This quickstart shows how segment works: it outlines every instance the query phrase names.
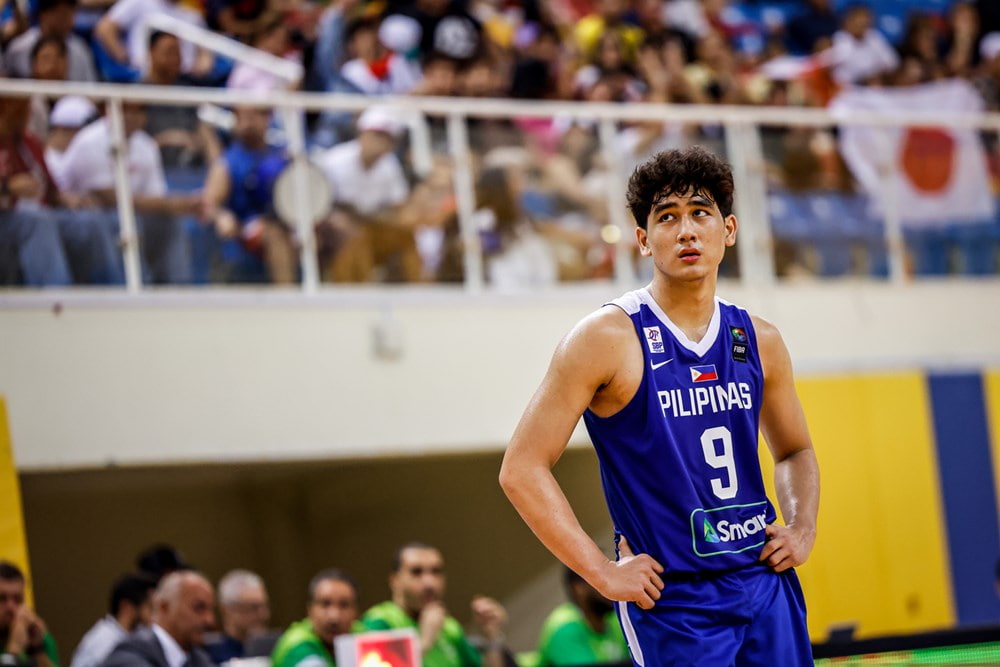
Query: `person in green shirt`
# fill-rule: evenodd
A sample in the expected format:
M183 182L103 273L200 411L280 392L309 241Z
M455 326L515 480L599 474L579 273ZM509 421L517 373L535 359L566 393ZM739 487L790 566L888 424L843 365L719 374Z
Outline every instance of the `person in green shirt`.
M44 621L29 607L25 604L25 590L26 582L23 572L15 564L5 561L0 561L0 667L11 667L33 665L37 667L60 667L57 645L47 630Z
M341 570L329 569L320 572L313 577L309 585L308 594L307 617L291 625L279 639L271 655L272 667L335 667L333 644L335 637L360 630L357 621L359 611L357 586L353 579Z
M389 581L392 598L369 609L360 620L366 630L383 630L411 628L417 631L423 656L423 667L503 667L505 658L502 632L508 618L505 609L493 598L477 597L472 600L471 607L474 622L485 641L481 651L475 648L466 637L463 628L456 619L449 615L443 600L445 585L444 563L440 550L422 543L412 542L402 546L395 554Z
M539 642L539 658L538 667L551 667L571 665L594 665L627 661L629 654L626 641L614 610L613 604L571 569L566 568L564 572L564 582L570 601L558 606L547 618L543 625Z

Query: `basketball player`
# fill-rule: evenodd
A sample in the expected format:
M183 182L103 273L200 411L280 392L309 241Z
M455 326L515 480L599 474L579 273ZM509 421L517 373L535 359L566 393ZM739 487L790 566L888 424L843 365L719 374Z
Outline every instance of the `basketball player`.
M501 471L501 486L528 525L555 556L615 602L635 665L812 665L803 596L793 569L805 561L814 544L819 491L818 467L794 384L789 354L775 326L715 296L718 269L726 247L734 246L738 223L732 212L733 180L729 166L701 148L660 153L636 169L628 185L628 204L637 224L636 236L642 255L653 258L654 276L649 285L620 297L583 319L561 342L508 447ZM609 561L582 528L551 472L582 414L598 455L605 494L615 529L617 561ZM774 458L777 498L786 523L780 526L765 490L758 458L758 425Z

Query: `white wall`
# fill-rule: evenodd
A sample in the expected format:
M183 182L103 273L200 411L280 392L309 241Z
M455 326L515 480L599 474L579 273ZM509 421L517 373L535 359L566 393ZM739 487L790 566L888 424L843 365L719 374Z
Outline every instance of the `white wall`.
M516 296L488 295L473 297L453 290L423 289L332 291L310 298L286 292L170 293L131 298L118 294L0 296L0 394L6 396L17 463L23 470L112 464L366 456L500 448L504 445L560 337L582 316L619 292L611 285ZM722 284L720 295L772 320L782 330L800 374L872 369L1000 366L1000 281L920 283L900 287L850 282L793 285L753 290ZM375 354L376 327L399 352L397 358L383 358Z

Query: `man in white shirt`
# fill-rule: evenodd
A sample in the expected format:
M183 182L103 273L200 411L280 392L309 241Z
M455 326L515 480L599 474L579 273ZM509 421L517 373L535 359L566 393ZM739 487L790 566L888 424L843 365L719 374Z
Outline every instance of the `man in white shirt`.
M139 232L143 242L142 250L149 280L160 283L185 283L190 281L190 263L182 225L178 216L196 214L200 200L200 193L168 194L159 149L155 141L143 128L146 122L146 108L140 104L124 104L123 117L128 146L128 173L134 205L138 214ZM77 197L86 196L111 210L115 204L115 165L113 157L110 124L107 118L100 118L78 132L65 152L57 173L53 175L61 191Z
M148 576L128 574L118 579L112 589L108 614L99 620L82 638L73 655L71 667L98 667L114 648L140 626L148 626L152 621L153 604L152 600L156 582Z
M366 110L357 121L358 139L336 145L319 155L316 161L330 183L335 212L326 226L335 229L341 244L329 266L331 276L335 281L366 282L373 278L375 269L396 257L403 281L418 281L421 276L421 261L416 245L413 227L400 220L400 209L409 196L409 186L401 163L394 151L396 141L402 135L404 127L396 112L385 107L375 106Z
M36 43L43 37L54 37L64 40L66 46L68 66L67 79L71 81L96 81L96 74L90 49L85 40L73 32L76 0L39 0L37 12L38 24L11 41L4 55L6 67L10 76L25 78L31 77L31 54Z
M899 57L895 50L885 37L873 27L873 17L869 7L862 5L856 5L848 9L844 16L841 29L834 34L832 44L833 75L838 84L866 84L895 70L899 64Z
M195 26L204 27L204 20L197 12L180 6L179 0L117 0L95 26L94 34L96 39L112 59L122 65L129 64L141 73L145 71L148 49L147 32L144 28L150 16L159 13L163 13ZM182 41L181 52L183 73L193 73L207 69L200 63L195 64L199 54L194 44ZM121 33L125 33L125 41L122 40Z
M181 571L169 574L160 582L154 597L153 625L148 629L140 629L131 637L120 643L102 663L103 667L210 667L214 664L202 649L205 633L211 630L215 623L213 587L203 575L192 571Z

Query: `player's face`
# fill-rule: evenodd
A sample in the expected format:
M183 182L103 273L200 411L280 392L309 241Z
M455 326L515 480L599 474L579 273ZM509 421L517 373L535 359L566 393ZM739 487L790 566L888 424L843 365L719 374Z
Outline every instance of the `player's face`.
M445 583L443 559L439 551L432 548L409 548L402 551L399 570L390 577L390 585L395 600L402 600L404 609L411 613L418 613L428 603L441 600L444 593Z
M699 280L716 275L726 247L734 245L737 227L737 221L734 215L723 216L715 203L704 194L699 192L679 194L671 194L655 202L648 216L646 229L637 228L637 238L642 255L653 258L657 271L669 279L683 282Z
M354 590L347 582L331 579L327 579L322 581L317 585L313 599L310 603L308 610L309 618L316 633L327 645L331 645L336 637L350 632L352 626L358 615L358 608L356 595Z

